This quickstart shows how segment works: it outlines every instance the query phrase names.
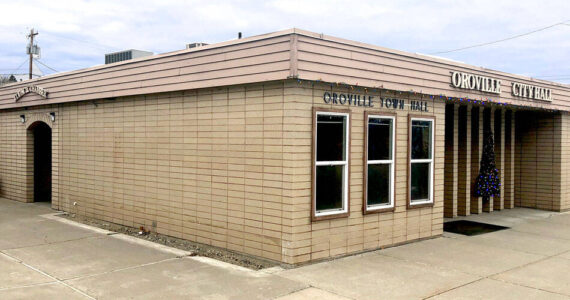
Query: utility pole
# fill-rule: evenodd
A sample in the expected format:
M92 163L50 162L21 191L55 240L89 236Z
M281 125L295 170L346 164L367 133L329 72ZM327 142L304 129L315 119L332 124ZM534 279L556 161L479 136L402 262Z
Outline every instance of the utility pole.
M29 35L28 34L28 38L30 38L29 51L28 49L29 55L29 79L32 79L32 74L33 56L34 52L33 48L34 44L34 36L38 35L38 32L34 32L34 29L32 28Z

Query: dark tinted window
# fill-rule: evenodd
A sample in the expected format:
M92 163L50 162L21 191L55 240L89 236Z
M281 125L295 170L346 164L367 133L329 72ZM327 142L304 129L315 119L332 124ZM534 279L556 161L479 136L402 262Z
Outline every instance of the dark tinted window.
M343 166L316 166L316 210L320 211L332 209L342 209L343 189Z
M345 149L345 142L346 116L326 115L317 115L317 156L317 161L344 161L346 156Z
M431 138L432 130L431 121L412 120L412 124L411 151L411 159L431 159Z
M430 173L430 163L411 163L411 201L425 200L429 199Z
M390 164L375 164L371 165L368 165L368 173L367 196L367 201L368 205L390 204Z
M392 127L393 125L391 119L370 118L368 124L368 160L388 160L392 159L391 156L392 143L391 138Z

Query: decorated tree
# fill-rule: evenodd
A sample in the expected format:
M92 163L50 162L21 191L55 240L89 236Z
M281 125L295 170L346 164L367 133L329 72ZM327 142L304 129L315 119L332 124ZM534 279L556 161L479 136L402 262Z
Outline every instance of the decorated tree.
M481 158L479 174L476 179L475 183L474 192L475 196L483 197L483 201L488 201L490 197L500 195L500 189L501 183L498 169L496 168L494 146L494 140L492 131L488 130L486 134L487 137L484 142L482 156Z

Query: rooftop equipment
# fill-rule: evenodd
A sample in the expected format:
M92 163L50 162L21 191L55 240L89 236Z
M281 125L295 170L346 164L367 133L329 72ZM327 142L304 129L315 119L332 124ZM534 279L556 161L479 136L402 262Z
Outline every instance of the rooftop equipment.
M106 54L105 55L105 64L109 64L133 59L153 55L153 53L148 51L144 51L132 49L131 49L129 50L128 50L117 52Z
M186 49L190 49L204 46L209 45L206 43L198 42L200 43L191 43L186 45Z

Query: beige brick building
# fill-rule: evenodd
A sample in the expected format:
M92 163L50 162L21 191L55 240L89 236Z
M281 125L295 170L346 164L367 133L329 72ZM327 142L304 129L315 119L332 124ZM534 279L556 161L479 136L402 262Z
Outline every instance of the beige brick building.
M292 264L364 251L440 235L444 218L522 206L555 211L570 210L567 190L570 149L570 86L520 76L292 29L280 32L48 76L0 87L0 197L26 202L50 201L53 208L124 225L147 228L156 232ZM491 128L495 135L496 162L502 179L501 195L486 203L473 195L473 182L478 173L484 128Z

